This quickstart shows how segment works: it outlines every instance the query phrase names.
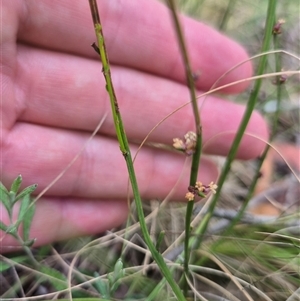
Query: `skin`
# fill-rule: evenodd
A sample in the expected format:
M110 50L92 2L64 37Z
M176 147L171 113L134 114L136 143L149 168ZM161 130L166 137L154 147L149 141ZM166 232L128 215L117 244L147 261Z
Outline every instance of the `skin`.
M89 143L81 156L64 175L37 203L37 208L32 227L31 237L37 238L36 246L77 236L98 233L119 225L126 219L128 212L126 199L127 195L127 177L126 166L115 137L113 123L99 59L90 45L95 39L88 1L28 0L26 1L2 1L1 73L2 79L1 118L1 181L8 187L18 174L22 174L24 186L38 183L37 193L43 190L68 164L79 151L105 114L106 118L97 136ZM155 1L144 0L120 1L99 1L99 9L111 65L115 88L126 131L134 154L139 143L160 120L180 106L189 101L189 93L185 85L185 77L179 50L170 15L166 7ZM182 16L181 21L184 29L193 71L202 73L196 83L199 95L210 88L221 75L233 66L247 58L247 54L241 46L204 24ZM135 164L139 187L143 199L163 199L182 176L175 188L172 200L183 201L188 186L189 168L183 155L145 146L139 154ZM206 154L214 154L226 156L244 111L244 107L211 95L199 100L203 130L204 150ZM174 137L182 138L187 131L194 129L193 113L190 104L173 115L155 130L148 141L171 145ZM238 153L238 159L256 158L265 146L258 139L245 135ZM199 179L206 184L217 179L218 171L216 165L207 157L201 160ZM259 113L254 113L246 132L267 140L267 125ZM251 76L252 68L250 63L246 63L221 80L221 85ZM7 235L1 233L1 253L17 249L17 243ZM248 82L224 89L222 93L240 93L247 87ZM7 223L6 210L1 210L1 219Z

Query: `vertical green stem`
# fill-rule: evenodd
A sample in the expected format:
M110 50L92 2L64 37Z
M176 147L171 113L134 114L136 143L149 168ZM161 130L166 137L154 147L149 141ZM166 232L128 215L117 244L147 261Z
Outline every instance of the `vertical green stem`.
M150 237L145 220L143 209L136 178L128 142L124 129L120 113L116 96L114 91L106 48L99 15L96 0L89 0L95 31L98 43L97 52L99 52L100 57L103 67L103 73L106 83L106 88L109 94L114 123L118 140L120 145L120 149L125 159L132 188L141 230L147 245L153 257L167 281L172 289L178 300L185 301L185 299L179 287L175 281L164 260L161 254L156 250L155 246Z
M260 171L264 161L268 153L270 148L270 144L267 144L264 151L260 157L257 164L256 172L250 185L248 189L247 195L238 213L229 226L224 234L225 235L229 233L233 229L234 225L238 222L243 215L247 207L249 202L253 195L257 182L261 175ZM276 88L277 96L276 109L271 127L272 130L270 136L269 143L272 142L275 136L278 124L279 117L280 107L282 96L282 87L280 83L280 76L277 76L276 79L277 90ZM281 53L275 53L275 68L276 72L281 72ZM278 40L278 33L273 33L273 42L275 50L279 49ZM275 24L275 11L274 16L272 27L272 32L273 32L273 28Z
M220 192L230 170L233 161L236 155L239 146L255 106L259 92L262 83L262 79L255 80L255 82L247 104L245 112L238 130L224 165L218 182L218 188L216 193L213 198L209 208L201 223L196 231L198 235L198 239L195 243L195 248L199 248L201 244L203 239L203 235L207 229L209 221L212 216L215 207L220 196ZM275 17L275 13L277 0L268 0L268 8L266 21L265 32L261 52L267 52L269 49L272 36L272 32L274 24ZM260 58L258 66L257 75L262 75L266 67L267 61L267 56L265 55Z
M236 4L236 0L229 0L229 2L223 15L222 19L220 23L219 28L220 31L224 31L225 28L227 24L234 6Z
M195 151L192 158L192 162L189 185L194 187L197 180L200 161L201 152L202 148L202 129L198 107L195 84L193 74L191 67L185 42L175 5L174 0L167 0L168 4L171 10L173 20L179 44L184 65L187 84L189 89L194 117L195 123L197 140L196 143ZM184 271L187 277L190 269L188 267L190 255L189 244L190 237L191 227L190 227L192 214L194 205L194 201L189 201L187 205L185 224L185 235L184 250L185 254L184 259ZM185 295L187 295L187 290L188 286L185 280L184 289Z

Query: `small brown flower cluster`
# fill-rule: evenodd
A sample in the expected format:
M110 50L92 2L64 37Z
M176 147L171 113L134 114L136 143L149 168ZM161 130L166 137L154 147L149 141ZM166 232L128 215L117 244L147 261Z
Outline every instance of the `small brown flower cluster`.
M282 32L282 26L285 22L285 20L283 19L279 19L275 25L274 25L273 29L273 33L274 35L281 34Z
M218 186L213 182L212 182L208 185L203 185L203 183L199 181L197 181L195 185L196 186L189 186L188 188L188 192L187 192L185 197L188 201L192 201L194 200L196 195L197 195L204 198L205 197L206 197L209 192L212 192L214 195L216 192L216 190Z
M186 153L188 155L192 155L195 151L197 137L195 132L189 131L184 137L185 141L182 140L178 138L174 138L173 141L173 147L176 149Z

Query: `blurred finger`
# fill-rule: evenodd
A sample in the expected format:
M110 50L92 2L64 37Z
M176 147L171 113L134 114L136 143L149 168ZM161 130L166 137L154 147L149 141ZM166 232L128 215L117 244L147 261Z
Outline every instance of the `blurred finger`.
M1 169L5 171L3 178L4 184L9 185L18 174L23 175L23 185L39 184L37 193L48 186L66 167L78 153L90 135L85 133L45 127L18 122L5 139L6 143L3 146ZM78 197L100 199L126 199L128 192L128 174L126 165L116 140L101 136L96 136L87 146L76 162L66 171L61 179L47 191L47 195L56 196ZM174 200L182 200L187 189L189 174L189 165L185 163L184 155L147 147L144 147L135 161L135 168L141 196L145 199L159 198L163 200L176 185L174 193ZM199 176L204 183L216 180L217 170L214 164L208 160L202 159L200 166ZM132 145L131 148L133 155L136 151L136 146Z
M159 2L146 0L120 1L98 1L99 9L107 42L107 47L111 63L130 67L185 83L185 75L180 53L170 14L167 8ZM56 0L38 1L29 0L25 2L14 2L10 4L12 10L18 15L19 21L18 39L23 42L58 51L72 53L83 56L97 58L97 56L90 47L95 38L93 26L87 1L75 1L67 0L63 2ZM200 78L197 82L197 88L204 90L210 89L217 79L235 65L246 59L247 55L244 49L236 43L210 27L183 16L181 19L194 73L200 73ZM238 68L221 80L220 85L250 76L252 71L251 64L247 63ZM243 90L248 85L244 83L224 90L231 93Z
M88 59L75 57L71 55L58 54L20 46L18 53L19 63L16 87L18 98L15 108L18 108L16 119L32 123L64 128L93 131L101 118L108 112L108 117L101 128L100 132L111 136L115 135L113 120L110 111L110 105L104 81L100 71L100 64ZM113 67L112 74L122 116L129 139L141 142L157 123L181 106L189 102L189 93L187 87L169 80L130 69L118 67ZM204 143L214 137L207 146L205 152L221 155L226 155L232 143L233 138L242 118L244 111L244 107L210 95L205 98L200 98L199 103L201 114ZM173 137L182 137L187 131L194 130L194 120L191 106L187 105L171 116L150 135L150 141L168 144L172 144ZM239 158L247 159L258 156L264 147L258 140L245 135L238 154ZM255 112L248 126L247 132L263 139L267 139L267 128L263 118Z
M36 205L36 210L31 229L30 239L36 238L35 247L70 238L80 236L97 234L121 225L127 219L128 206L126 202L117 200L97 200L66 198L43 198L38 201ZM6 233L0 232L0 253L11 252L22 248L16 240ZM5 210L1 208L1 219L6 225L8 222L8 218L5 214Z

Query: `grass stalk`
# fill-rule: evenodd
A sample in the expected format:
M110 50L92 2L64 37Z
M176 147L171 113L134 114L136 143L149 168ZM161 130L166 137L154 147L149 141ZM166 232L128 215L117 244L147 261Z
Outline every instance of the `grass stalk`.
M224 31L224 30L226 27L229 19L236 3L236 0L229 0L228 4L227 5L226 9L223 15L222 19L220 23L219 28L220 31Z
M280 108L282 97L282 91L281 76L276 76L275 84L277 85L276 94L277 101L276 102L276 109L273 119L272 117L271 131L270 135L269 142L266 146L262 154L259 158L257 164L256 171L252 181L248 189L248 192L242 205L236 216L232 221L223 234L225 236L230 233L233 228L236 224L242 217L254 193L255 188L259 179L261 175L260 171L270 149L270 144L273 140L275 136L277 130L279 118ZM273 23L272 27L273 39L274 50L279 50L278 38L278 34L274 32L273 28L275 24L275 11L274 14ZM281 72L281 54L275 51L275 66L276 72Z
M97 39L98 45L94 47L99 53L103 68L103 74L105 78L107 91L109 95L116 133L120 145L120 149L125 159L131 184L138 216L141 229L145 242L158 266L172 289L178 300L184 301L185 298L176 282L175 281L162 256L157 250L150 237L145 220L142 204L132 160L130 149L123 125L118 105L117 99L115 94L111 75L109 62L105 45L105 43L96 0L89 0L90 7Z
M179 19L177 14L174 0L166 0L171 10L172 17L177 36L181 54L184 65L186 79L190 94L195 123L196 133L196 144L195 151L192 158L192 164L191 168L189 185L194 187L197 180L199 167L202 148L202 127L198 107L195 84L195 81L192 70L185 41ZM194 204L194 200L188 201L185 220L185 233L184 250L185 254L184 259L184 271L187 277L190 269L188 267L190 255L189 244L191 228L191 219L193 211ZM187 285L184 285L184 290L186 294L187 289Z
M195 248L199 248L203 240L203 236L205 233L217 203L220 196L220 193L224 184L228 174L230 171L232 162L235 158L239 146L256 104L258 95L262 84L262 79L258 79L254 82L254 86L250 95L249 99L247 103L246 109L230 150L223 167L218 183L218 188L215 195L214 195L208 210L199 226L196 230L197 236L194 246ZM261 52L263 53L269 51L272 37L272 33L275 19L275 15L277 0L269 0L266 19L265 32L263 40ZM257 70L257 75L261 75L263 74L267 64L267 56L265 55L260 58Z

